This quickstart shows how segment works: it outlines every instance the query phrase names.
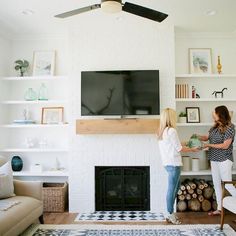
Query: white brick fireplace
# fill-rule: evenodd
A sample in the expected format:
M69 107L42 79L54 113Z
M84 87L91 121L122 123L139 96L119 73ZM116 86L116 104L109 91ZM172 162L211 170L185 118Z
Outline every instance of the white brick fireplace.
M90 22L81 20L76 26L70 29L69 40L71 64L71 78L73 81L73 123L77 119L81 119L80 112L80 72L84 70L117 70L156 69L160 70L160 83L161 109L168 106L175 107L174 96L175 87L174 31L174 27L164 27L160 28L158 24L147 21L137 18L128 18L126 23L118 21L108 21L102 18L100 22ZM72 143L72 154L70 159L69 194L69 208L70 212L91 212L95 210L95 166L150 166L150 201L151 211L161 212L165 209L166 174L161 162L158 147L157 138L153 135L136 135L127 134L123 135L74 135Z

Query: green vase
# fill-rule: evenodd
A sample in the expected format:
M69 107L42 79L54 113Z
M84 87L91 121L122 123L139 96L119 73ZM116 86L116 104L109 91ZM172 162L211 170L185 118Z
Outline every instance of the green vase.
M38 100L48 100L48 91L44 83L42 83L40 89L39 88L39 93Z
M29 89L25 92L24 99L27 101L33 101L37 100L37 94L32 88L27 88Z

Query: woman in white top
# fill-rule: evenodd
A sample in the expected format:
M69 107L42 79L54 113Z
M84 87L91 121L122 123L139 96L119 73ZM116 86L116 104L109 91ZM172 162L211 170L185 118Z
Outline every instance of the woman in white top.
M174 212L174 204L179 187L180 181L180 175L181 171L180 168L182 165L182 160L180 152L195 152L200 150L197 148L190 148L185 145L182 145L179 139L176 129L176 122L177 118L175 110L168 108L163 110L160 117L160 126L158 135L159 139L159 147L163 164L165 168L168 173L168 188L166 198L168 215L166 218L168 222L175 224L179 224L181 223L178 219L173 212Z

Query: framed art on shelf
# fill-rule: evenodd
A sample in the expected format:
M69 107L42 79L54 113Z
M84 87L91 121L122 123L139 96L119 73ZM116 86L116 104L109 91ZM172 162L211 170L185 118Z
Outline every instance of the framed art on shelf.
M36 51L34 52L33 61L33 76L50 76L54 75L55 63L55 51Z
M186 107L187 121L187 123L200 123L200 111L199 107Z
M42 110L41 124L62 124L64 121L64 108L62 107L43 107Z
M211 74L212 72L212 62L211 49L209 48L190 48L189 51L189 70L190 74Z

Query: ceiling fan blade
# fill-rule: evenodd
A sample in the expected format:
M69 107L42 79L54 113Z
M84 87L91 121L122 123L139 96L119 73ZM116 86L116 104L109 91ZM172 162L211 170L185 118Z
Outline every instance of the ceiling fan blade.
M55 17L60 18L64 18L68 17L82 13L92 10L99 8L101 8L101 5L99 4L93 4L95 5L91 5L86 7L81 8L66 12L61 14L55 15Z
M151 20L158 21L156 22L161 22L168 17L168 15L164 13L157 11L154 10L149 8L144 7L134 4L127 2L126 1L122 8L123 11L133 14L150 19Z

